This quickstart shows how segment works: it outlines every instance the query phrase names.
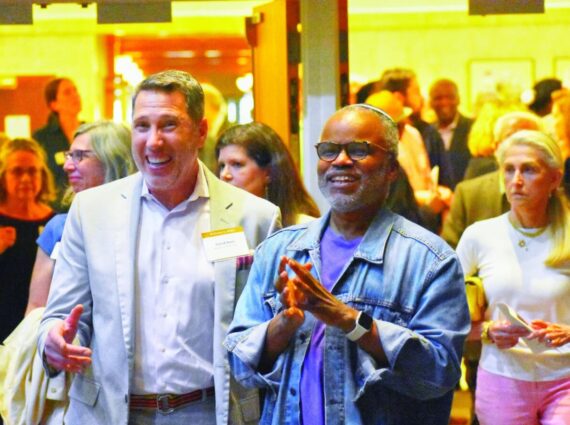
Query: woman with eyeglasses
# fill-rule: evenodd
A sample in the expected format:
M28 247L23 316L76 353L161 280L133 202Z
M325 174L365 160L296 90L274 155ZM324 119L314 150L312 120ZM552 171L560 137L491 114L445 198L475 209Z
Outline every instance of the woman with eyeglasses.
M280 208L284 227L310 220L320 215L318 208L304 187L289 151L279 136L271 127L259 122L255 122L247 124L234 126L226 130L219 138L215 148L215 152L218 163L218 176L228 183L241 188L259 197L265 198Z
M54 215L48 203L54 199L55 193L52 177L47 166L45 154L38 143L30 139L15 139L6 141L0 147L0 343L4 340L17 325L24 316L28 295L29 283L35 255L35 246L34 242L49 219Z
M20 314L13 318L13 327L20 322L16 329L11 333L6 343L6 350L0 350L0 365L6 369L6 377L9 381L4 384L4 388L11 388L4 395L4 408L2 412L8 423L52 423L60 423L67 402L53 399L47 397L47 385L42 384L47 379L41 362L36 360L36 337L41 317L46 304L57 254L57 247L62 235L67 214L58 214L49 221L40 235L29 239L30 248L26 279L20 285L26 288L23 301L20 305ZM100 185L125 176L135 171L130 149L130 130L123 125L107 121L100 121L81 125L74 134L70 150L62 153L65 159L63 167L68 177L70 186L63 199L68 206L74 194L92 187ZM50 379L49 390L64 394L68 392L69 379L60 373L59 378ZM10 299L0 295L0 304L11 303ZM23 314L26 309L26 318L21 321ZM34 242L37 237L37 255ZM30 288L28 297L28 283ZM3 283L3 274L0 278Z
M69 205L75 193L124 177L134 172L136 168L132 159L130 147L131 143L130 131L126 126L109 121L98 121L98 122L82 124L74 134L74 138L69 151L65 152L65 161L63 167L67 174L70 186L63 199L65 204ZM58 214L47 224L45 230L37 240L38 248L30 285L30 294L26 314L38 307L46 306L53 271L57 254L57 247L62 235L67 214Z
M14 321L14 326L21 320L25 309L27 315L7 340L6 350L0 350L0 363L6 370L6 377L11 380L3 386L11 390L4 395L4 409L2 413L8 419L8 423L51 423L50 419L60 423L67 402L53 399L47 397L47 385L42 385L46 378L42 363L34 360L36 356L36 336L44 306L46 305L58 249L58 244L61 239L67 214L58 214L47 223L44 230L36 241L38 246L34 264L35 245L34 241L37 235L29 240L31 247L27 278L21 284L26 290L20 314ZM69 204L75 193L124 177L136 170L131 156L129 128L106 120L82 125L76 131L69 151L63 153L65 160L63 167L67 174L70 186L63 199ZM62 374L57 378L50 380L49 388L53 391L67 393L69 380ZM11 303L10 299L0 295L0 304ZM29 298L27 290L31 275Z

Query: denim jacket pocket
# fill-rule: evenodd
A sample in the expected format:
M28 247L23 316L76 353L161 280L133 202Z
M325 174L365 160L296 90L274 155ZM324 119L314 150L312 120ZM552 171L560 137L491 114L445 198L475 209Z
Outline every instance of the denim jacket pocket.
M393 301L379 298L365 298L346 294L343 296L339 296L339 299L357 310L363 311L372 317L373 319L386 321L400 326L407 327L413 315L413 309L410 307L402 305Z
M274 290L272 290L263 294L263 301L264 305L270 309L273 316L277 315L283 309L283 305L280 300L279 294Z

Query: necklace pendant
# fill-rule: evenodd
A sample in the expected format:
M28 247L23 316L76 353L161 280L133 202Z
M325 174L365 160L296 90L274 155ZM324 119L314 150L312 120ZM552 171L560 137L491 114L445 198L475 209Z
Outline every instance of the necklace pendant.
M526 243L525 240L521 239L518 243L519 247L524 248L526 247Z

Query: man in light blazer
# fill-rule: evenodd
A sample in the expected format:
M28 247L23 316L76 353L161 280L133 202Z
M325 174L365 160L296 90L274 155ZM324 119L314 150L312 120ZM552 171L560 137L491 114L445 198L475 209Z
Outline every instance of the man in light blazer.
M233 309L247 276L249 251L281 225L279 209L266 201L219 181L197 158L207 133L207 124L203 116L203 92L196 80L184 71L165 71L149 77L138 86L133 99L133 154L140 173L80 194L75 199L68 217L45 314L41 324L38 348L51 374L64 370L75 372L64 422L71 424L199 423L204 424L255 423L259 415L257 393L244 390L230 380L227 355L221 344L233 315Z

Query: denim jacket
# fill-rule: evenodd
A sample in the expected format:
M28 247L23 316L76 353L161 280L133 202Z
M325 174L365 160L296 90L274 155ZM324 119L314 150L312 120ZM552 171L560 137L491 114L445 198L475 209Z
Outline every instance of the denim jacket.
M462 346L470 326L461 268L454 252L437 236L387 210L381 210L371 224L362 241L331 291L341 301L374 317L389 365L380 365L355 343L348 340L340 329L331 326L325 329L325 349L323 361L325 416L327 424L448 424L453 389L459 379ZM280 255L287 255L302 263L311 262L314 266L311 271L318 280L321 266L320 251L321 236L329 221L329 215L309 223L284 229L273 235L258 247L246 287L237 305L235 315L224 344L230 353L230 364L235 377L242 385L264 388L266 393L260 424L301 424L299 392L302 365L316 319L309 312L286 349L277 359L272 370L265 374L258 373L257 368L263 349L268 323L283 307L274 286Z

